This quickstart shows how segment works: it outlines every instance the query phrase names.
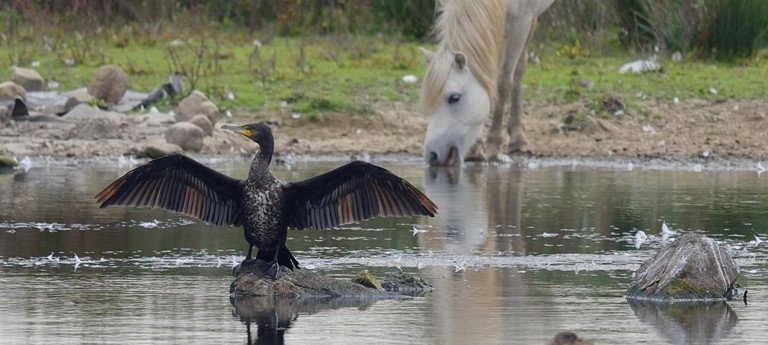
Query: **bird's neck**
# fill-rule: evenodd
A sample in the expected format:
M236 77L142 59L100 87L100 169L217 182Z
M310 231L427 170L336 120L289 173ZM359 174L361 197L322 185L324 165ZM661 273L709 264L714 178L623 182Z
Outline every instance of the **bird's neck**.
M264 164L266 168L271 164L271 160L273 155L273 145L265 143L260 145L260 147L256 153L256 159Z
M273 147L269 145L262 145L256 153L256 156L251 165L249 175L258 178L264 177L271 176L269 169L272 157L273 151Z

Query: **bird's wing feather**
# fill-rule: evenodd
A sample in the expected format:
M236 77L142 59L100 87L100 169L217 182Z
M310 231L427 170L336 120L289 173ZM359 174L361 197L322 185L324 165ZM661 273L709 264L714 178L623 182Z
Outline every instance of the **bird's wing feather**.
M293 228L300 229L308 228L319 229L333 228L339 225L361 221L380 216L410 216L421 215L434 216L438 207L424 194L408 182L385 169L362 161L354 161L331 171L306 180L287 184L285 188L286 202L289 208L288 225Z
M243 207L241 203L242 182L220 173L180 153L174 153L151 161L130 171L110 184L95 196L102 208L112 205L120 205L138 207L157 207L179 212L218 225L225 224L242 225Z

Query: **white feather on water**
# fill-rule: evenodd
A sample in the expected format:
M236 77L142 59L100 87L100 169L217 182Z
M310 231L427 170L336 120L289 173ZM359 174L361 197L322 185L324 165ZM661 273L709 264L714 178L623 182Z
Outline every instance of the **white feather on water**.
M648 237L644 231L640 230L638 230L635 236L635 245L636 249L639 249L642 244L648 240Z

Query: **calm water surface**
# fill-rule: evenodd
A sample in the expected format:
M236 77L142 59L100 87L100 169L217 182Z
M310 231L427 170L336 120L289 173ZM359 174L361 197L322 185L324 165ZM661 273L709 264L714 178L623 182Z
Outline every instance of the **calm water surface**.
M420 275L435 286L432 294L400 300L295 300L249 299L231 302L228 295L232 264L242 260L246 247L241 228L208 226L164 210L115 208L99 209L91 197L131 167L105 163L71 164L34 161L30 170L0 173L0 344L84 343L317 344L545 344L557 332L568 329L598 344L763 344L768 337L766 292L768 273L768 243L756 243L755 236L768 241L768 176L759 177L755 172L712 172L624 170L574 166L538 168L496 167L467 167L461 172L431 171L416 163L378 162L425 191L440 207L437 218L380 219L329 231L292 231L288 245L304 267L337 277L350 277L363 268L379 274L400 269ZM701 232L731 246L742 270L740 280L749 290L749 306L740 302L718 303L699 307L631 305L622 297L634 270L667 240L658 234L663 219L677 232ZM325 162L276 166L275 173L287 181L305 178L342 164ZM233 176L244 177L249 159L203 159L204 163ZM635 235L640 229L651 236L647 243L635 243Z

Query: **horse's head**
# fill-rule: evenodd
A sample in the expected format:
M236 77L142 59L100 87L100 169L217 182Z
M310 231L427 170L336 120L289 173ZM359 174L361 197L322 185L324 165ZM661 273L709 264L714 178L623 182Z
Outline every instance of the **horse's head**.
M422 84L421 95L422 106L429 117L429 121L424 143L424 158L431 166L442 165L461 165L465 155L480 135L486 117L490 110L491 100L487 91L472 73L464 54L452 52L442 48L436 53L420 48L421 52L429 65Z

